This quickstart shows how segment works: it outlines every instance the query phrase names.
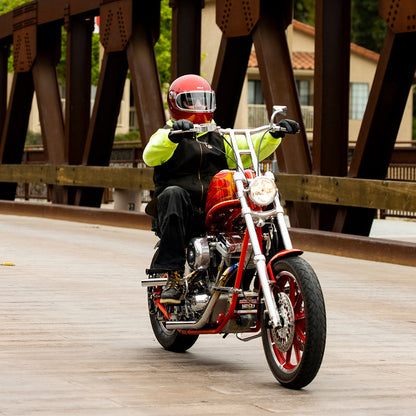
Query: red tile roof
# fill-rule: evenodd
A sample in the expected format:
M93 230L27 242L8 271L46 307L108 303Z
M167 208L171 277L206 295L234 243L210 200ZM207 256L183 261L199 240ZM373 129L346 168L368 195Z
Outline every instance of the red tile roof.
M293 69L314 70L314 53L310 52L293 52L292 57L292 65ZM254 50L251 52L248 64L248 67L257 67L258 65L256 54Z
M314 64L315 54L311 52L293 52L292 55L292 65L293 69L313 70L314 68Z

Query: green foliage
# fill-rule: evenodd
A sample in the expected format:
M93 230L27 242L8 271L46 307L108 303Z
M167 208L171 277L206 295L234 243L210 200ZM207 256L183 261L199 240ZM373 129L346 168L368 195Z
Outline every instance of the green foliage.
M364 47L379 53L381 50L387 27L387 25L378 13L378 0L352 0L351 23L351 41Z
M92 42L92 60L91 81L92 85L96 85L98 84L100 65L100 38L99 34L95 33L93 33Z
M306 24L313 26L315 25L315 0L294 0L294 18L299 21Z
M0 0L0 14L3 14L10 11L19 6L32 0Z
M125 134L119 134L115 136L114 141L115 143L120 142L125 142L140 141L140 135L139 131L135 130L133 130Z
M28 131L26 137L25 144L26 146L31 145L42 145L43 141L42 139L42 135L39 133L35 133L31 131Z
M160 79L162 86L170 83L171 61L171 31L172 11L169 5L169 0L162 0L161 3L160 32L160 36L158 41L155 46L155 51L157 63Z

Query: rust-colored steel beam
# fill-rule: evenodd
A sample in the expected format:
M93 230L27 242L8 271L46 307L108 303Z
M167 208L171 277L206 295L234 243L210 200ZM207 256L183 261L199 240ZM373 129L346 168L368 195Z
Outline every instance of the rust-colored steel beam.
M269 113L271 116L273 105L287 105L288 110L287 117L298 121L301 128L300 133L284 141L279 148L279 166L281 170L290 173L311 173L311 156L302 119L302 115L295 82L285 31L286 27L282 17L282 2L278 8L274 2L265 2L261 12L261 16L253 32L253 40L256 51L265 101Z
M61 27L55 23L39 26L37 36L38 40L37 55L32 68L32 72L37 101L39 112L39 116L44 146L46 146L49 162L53 164L58 164L65 163L67 159L65 148L65 140L61 100L56 71L56 65L59 59L61 42ZM51 195L52 201L56 203L67 203L67 196L65 190L61 187L53 186Z
M0 45L0 138L2 132L4 128L5 121L7 108L8 74L8 61L10 49L9 46Z
M313 162L312 173L317 175L340 176L346 176L348 169L348 138L349 108L350 28L351 0L336 1L324 0L316 0L315 65L314 94ZM337 210L336 208L322 205L314 205L312 211L312 228L324 230L332 230Z
M204 0L170 0L169 4L172 9L172 38L171 61L171 79L172 81L178 77L189 73L200 74L201 51L201 11L204 6Z
M32 73L39 111L39 115L44 143L48 153L49 161L53 164L58 164L65 163L67 159L65 149L63 118L60 95L56 71L56 65L59 59L56 51L60 51L61 37L61 27L53 23L39 27L38 32L38 50L36 59L33 65Z
M125 51L119 52L105 52L103 57L102 64L92 117L89 128L83 159L83 165L102 166L108 166L110 159L111 153L123 91L127 74L127 61ZM102 193L103 189L84 189L77 194L77 202L83 206L99 207L101 203Z
M132 19L133 9L132 0L107 0L102 2L100 10L100 39L102 44L107 52L117 52L125 50L132 33Z
M216 93L217 101L217 108L215 114L215 120L220 126L232 127L235 121L253 42L251 34L253 29L259 20L260 12L260 0L254 0L250 2L230 2L227 0L216 0L216 23L223 33L213 76L212 85Z
M0 144L0 163L7 164L21 164L27 130L34 92L33 78L31 72L19 73L16 72L14 75L4 127ZM17 184L13 183L12 184L4 183L0 185L0 199L10 200L14 200L16 191Z
M91 101L91 65L92 43L93 19L85 19L83 15L70 16L70 6L68 6L65 18L65 28L67 33L66 70L65 121L65 149L68 163L75 165L81 164L89 126ZM67 189L68 195L68 204L74 204L77 190L72 188Z
M216 22L226 38L235 37L246 36L250 35L258 21L260 16L260 8L261 0L241 1L216 0Z
M131 72L134 98L139 121L143 146L154 131L164 123L164 109L153 46L159 35L159 26L160 4L151 3L144 5L133 4L131 0L116 0L103 3L101 9L102 21L101 40L104 46L105 50L92 118L90 124L83 160L85 165L105 166L109 164L115 131L128 67ZM102 195L102 189L84 189L77 194L76 202L84 206L100 206ZM113 17L116 13L118 17L115 21Z
M386 22L391 31L397 34L400 33L410 33L416 31L416 5L414 0L379 0L379 14Z
M91 99L91 70L92 34L93 27L92 20L87 20L81 16L69 17L68 15L65 25L67 33L66 79L65 112L65 146L67 150L69 164L81 164L87 135L90 117Z
M142 146L144 148L152 134L159 128L165 124L165 114L160 82L158 74L156 59L153 46L158 37L158 30L160 22L160 6L159 2L151 2L144 11L143 7L134 9L133 32L132 36L126 50L132 85L132 89L139 127Z
M386 175L388 166L393 150L405 106L414 77L416 66L416 54L408 52L416 48L416 31L412 33L395 34L388 29L367 106L364 116L356 147L351 162L349 176L372 179L383 179Z
M416 68L416 54L408 52L414 50L416 46L416 32L395 34L388 28L375 77L364 116L356 147L352 157L349 176L370 179L384 179L386 175L404 110ZM334 230L342 229L345 233L369 236L374 216L374 210L358 209L349 208L339 211Z
M349 176L354 177L373 179L384 179L392 156L397 135L411 85L414 80L414 75L416 68L416 55L410 51L414 51L416 44L416 5L414 1L379 0L379 13L386 22L388 26L377 69L359 134L357 144L352 157ZM370 209L350 208L343 208L338 211L333 230L348 233L368 236L374 219L375 211Z
M300 133L284 140L279 147L277 152L279 167L283 172L292 173L311 173L311 156L308 144L295 82L285 31L292 12L292 2L273 2L268 0L262 2L260 18L252 33L258 61L260 74L265 100L269 115L271 115L273 105L287 105L288 109L287 117L298 121L300 125ZM287 206L292 226L310 227L310 204L296 203L297 204Z
M216 94L217 107L214 118L218 125L226 127L233 127L235 120L244 83L247 68L252 46L252 40L251 36L227 37L223 35L220 46L212 82L212 86Z
M25 72L30 71L37 54L37 2L31 2L18 7L13 10L13 63L15 72Z

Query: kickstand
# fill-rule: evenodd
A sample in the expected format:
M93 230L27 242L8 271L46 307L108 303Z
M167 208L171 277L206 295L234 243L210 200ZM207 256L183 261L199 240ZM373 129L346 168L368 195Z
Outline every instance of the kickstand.
M236 336L240 341L247 342L260 337L261 335L261 331L257 333L257 334L243 338L242 333L236 333Z

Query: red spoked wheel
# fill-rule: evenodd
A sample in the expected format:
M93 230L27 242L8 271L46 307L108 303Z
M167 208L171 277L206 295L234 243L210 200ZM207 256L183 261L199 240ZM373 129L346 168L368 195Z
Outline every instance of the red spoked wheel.
M270 324L268 315L266 310L262 316L262 335L263 345L268 364L275 378L283 385L289 388L299 389L310 383L316 375L320 367L325 347L326 333L326 320L324 300L319 282L311 266L305 261L298 257L291 257L275 261L272 267L275 283L273 290L280 319L280 325L274 329Z
M149 287L147 292L148 300L148 308L151 325L155 336L160 345L168 351L179 352L184 352L193 346L198 339L198 335L185 335L178 332L177 330L167 329L165 323L169 315L169 311L159 302L162 289L162 287L159 286L155 287ZM151 269L153 266L154 260L157 256L157 251L152 258ZM158 277L163 277L163 272L162 275Z

